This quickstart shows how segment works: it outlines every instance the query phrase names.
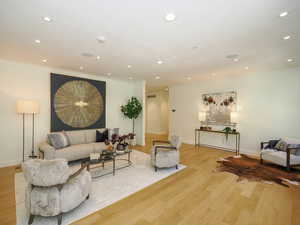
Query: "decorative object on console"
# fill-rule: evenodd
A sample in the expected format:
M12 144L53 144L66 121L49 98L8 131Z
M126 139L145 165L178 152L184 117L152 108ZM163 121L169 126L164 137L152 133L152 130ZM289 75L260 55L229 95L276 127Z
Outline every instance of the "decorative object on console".
M38 114L40 111L39 104L37 101L25 100L21 100L17 102L17 113L22 114L23 130L23 153L23 163L25 159L25 115L28 114L32 114L32 148L31 155L28 157L32 158L36 158L37 157L34 152L34 136L35 114Z
M131 97L128 101L126 105L122 105L121 107L121 111L126 118L132 119L133 125L133 129L132 133L135 134L135 126L134 124L135 118L136 120L141 113L142 111L142 105L139 100L135 97ZM132 144L133 145L135 145L134 140Z
M105 100L106 96L106 83L102 81L93 80L51 73L51 131L73 130L88 129L95 129L105 127L106 124L105 119L106 104Z
M223 125L227 125L231 123L230 118L230 114L232 111L236 111L237 93L233 91L230 92L217 93L207 94L203 94L202 97L203 105L208 108L207 109L206 118L207 123L214 124Z
M129 141L134 139L135 134L131 133L128 133L130 134L120 136L116 134L113 134L111 140L107 140L106 139L105 144L113 147L110 149L112 149L118 152L122 152L127 150L129 145Z

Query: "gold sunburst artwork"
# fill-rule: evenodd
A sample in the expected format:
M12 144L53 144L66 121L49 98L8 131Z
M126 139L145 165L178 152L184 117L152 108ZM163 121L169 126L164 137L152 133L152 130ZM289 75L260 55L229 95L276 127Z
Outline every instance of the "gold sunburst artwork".
M86 81L80 80L73 80L65 83L59 88L55 94L54 99L54 109L56 113L58 118L64 123L71 127L76 128L83 128L88 127L92 125L97 122L103 113L104 109L104 103L103 98L101 94L95 86L90 83Z

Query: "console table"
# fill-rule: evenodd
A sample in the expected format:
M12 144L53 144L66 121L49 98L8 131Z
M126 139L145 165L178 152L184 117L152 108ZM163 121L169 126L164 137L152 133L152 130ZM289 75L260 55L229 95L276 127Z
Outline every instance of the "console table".
M226 135L226 132L218 130L204 130L197 128L199 129L195 129L195 147L199 147L201 144L200 140L201 136L201 132L213 133L222 134ZM236 155L239 155L240 149L240 133L238 132L231 132L227 134L230 135L234 135L236 137L235 140L235 149ZM223 148L226 149L231 150L233 149ZM214 147L218 147L216 146L211 146Z

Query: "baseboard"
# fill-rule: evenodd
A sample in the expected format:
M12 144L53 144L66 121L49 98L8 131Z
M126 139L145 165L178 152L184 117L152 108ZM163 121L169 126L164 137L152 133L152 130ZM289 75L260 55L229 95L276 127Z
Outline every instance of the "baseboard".
M6 167L15 166L19 165L21 162L17 160L12 160L10 161L0 162L0 168Z

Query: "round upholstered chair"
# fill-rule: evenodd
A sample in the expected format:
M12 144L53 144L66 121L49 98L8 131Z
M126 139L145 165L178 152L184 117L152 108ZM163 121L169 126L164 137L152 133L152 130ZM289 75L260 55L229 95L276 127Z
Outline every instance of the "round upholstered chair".
M35 216L42 216L46 217L53 216L58 216L58 224L60 225L62 221L62 215L70 211L78 206L90 196L92 180L90 173L83 167L73 174L72 174L67 162L65 159L46 160L35 159L33 160L28 160L22 164L23 173L28 184L26 191L25 202L29 217L29 224L32 224Z
M153 146L151 152L151 162L155 169L156 172L158 168L165 168L176 167L177 170L178 168L180 153L181 140L179 136L173 135L170 141L165 141L157 140L153 141Z

